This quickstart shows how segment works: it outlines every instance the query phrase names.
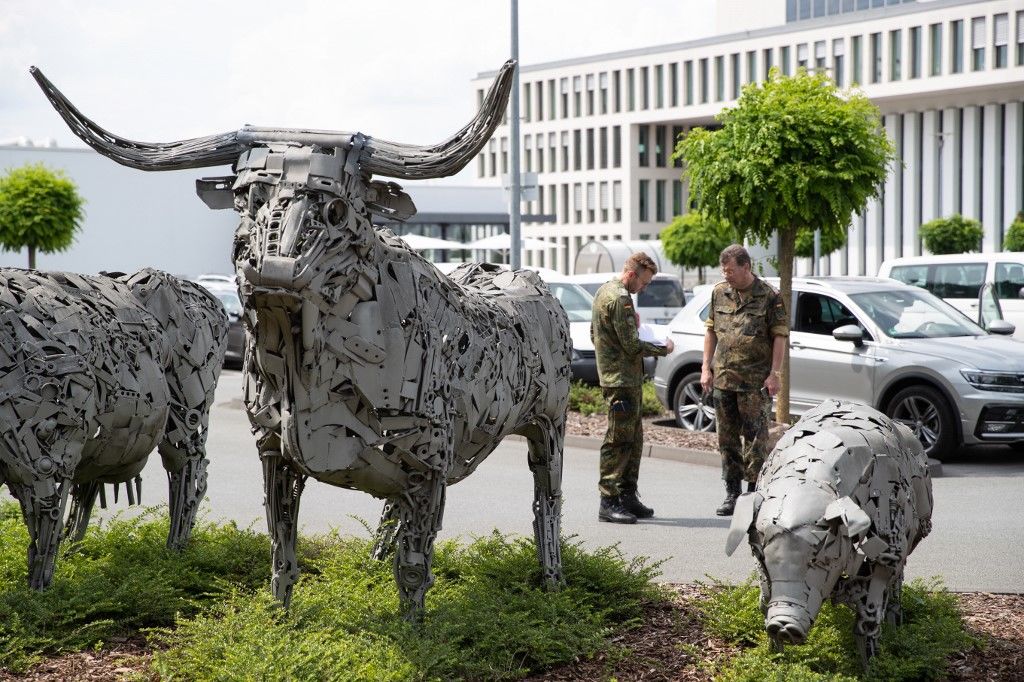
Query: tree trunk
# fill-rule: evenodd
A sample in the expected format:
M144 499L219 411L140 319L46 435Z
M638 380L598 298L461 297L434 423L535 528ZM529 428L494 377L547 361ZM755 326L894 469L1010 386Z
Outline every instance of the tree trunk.
M780 281L780 291L786 311L787 319L791 319L790 312L792 296L792 282L796 232L796 227L785 227L779 229L777 234L778 250L778 262ZM788 341L783 355L781 383L776 402L776 421L788 425L790 416L789 412L790 396L790 351Z
M698 284L705 284L705 268L702 266L698 266Z
M34 245L28 245L28 269L35 269L36 257L36 250Z

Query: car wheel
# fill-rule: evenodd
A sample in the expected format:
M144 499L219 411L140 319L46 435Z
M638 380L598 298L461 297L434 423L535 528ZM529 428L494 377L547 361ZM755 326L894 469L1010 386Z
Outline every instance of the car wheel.
M894 395L887 405L885 412L890 418L907 426L921 442L928 457L939 459L950 453L955 443L956 431L953 417L946 400L938 390L928 386L921 385L904 388Z
M713 402L710 396L705 396L700 382L701 376L700 372L695 372L685 376L677 386L674 397L674 414L678 426L687 430L696 431L710 432L715 430L715 412Z

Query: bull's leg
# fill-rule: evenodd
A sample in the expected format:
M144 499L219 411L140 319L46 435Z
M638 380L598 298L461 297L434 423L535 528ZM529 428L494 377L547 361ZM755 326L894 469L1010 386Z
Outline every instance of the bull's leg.
M264 473L265 503L269 532L272 544L272 589L275 596L287 608L290 603L293 587L298 578L298 568L296 550L299 505L306 478L294 470L278 450L261 452Z
M878 642L880 637L881 623L886 611L886 598L889 583L893 576L892 568L878 563L872 565L866 588L855 602L856 618L854 629L855 639L862 663L866 667L871 658L878 653Z
M531 431L528 438L529 454L529 465L534 477L535 488L533 505L534 517L533 523L537 555L546 585L550 588L558 588L563 582L560 542L561 489L564 430L564 420L555 423L545 417L538 419L536 432Z
M903 571L902 567L887 588L886 599L885 622L889 624L898 626L903 624L902 596L903 578Z
M375 560L382 561L388 557L393 551L397 535L400 515L400 507L396 498L389 498L385 503L378 528L375 534L375 540L371 555Z
M38 590L44 589L51 584L59 544L62 538L62 526L65 509L71 484L67 479L56 480L52 479L39 480L33 485L9 483L9 488L19 501L29 534L28 559L28 581L30 588Z
M445 497L445 481L443 473L435 470L425 474L419 473L410 474L408 490L397 498L399 518L395 546L394 572L399 591L401 612L407 620L420 620L423 614L425 595L434 581L431 571L434 541L441 526Z
M187 458L181 468L175 471L167 469L169 497L170 526L167 543L169 549L181 551L187 544L194 526L198 510L207 490L207 475L206 470L208 461L204 456L196 458Z
M84 538L96 498L100 488L103 484L96 481L86 482L87 483L74 484L71 493L72 501L63 533L69 541L75 543L79 542Z
M205 455L205 446L208 430L209 409L213 399L213 385L209 386L205 402L196 409L189 409L179 401L185 398L178 394L180 388L172 385L172 405L165 434L158 448L168 478L170 525L167 543L168 549L181 550L187 544L195 522L199 507L206 494L208 461Z

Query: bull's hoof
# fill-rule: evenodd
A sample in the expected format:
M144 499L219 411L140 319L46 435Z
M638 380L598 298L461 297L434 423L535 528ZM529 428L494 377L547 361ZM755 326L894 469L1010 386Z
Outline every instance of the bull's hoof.
M787 644L803 644L806 640L807 634L798 623L790 621L784 618L776 618L767 623L766 628L767 633L771 640L778 645Z

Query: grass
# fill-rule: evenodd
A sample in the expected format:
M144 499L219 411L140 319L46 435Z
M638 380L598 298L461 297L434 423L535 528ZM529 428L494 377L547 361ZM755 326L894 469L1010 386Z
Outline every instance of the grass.
M608 407L601 388L576 381L570 386L569 409L587 416L594 414L606 414ZM656 396L652 382L646 380L643 385L641 412L642 416L659 416L665 414L665 410Z

